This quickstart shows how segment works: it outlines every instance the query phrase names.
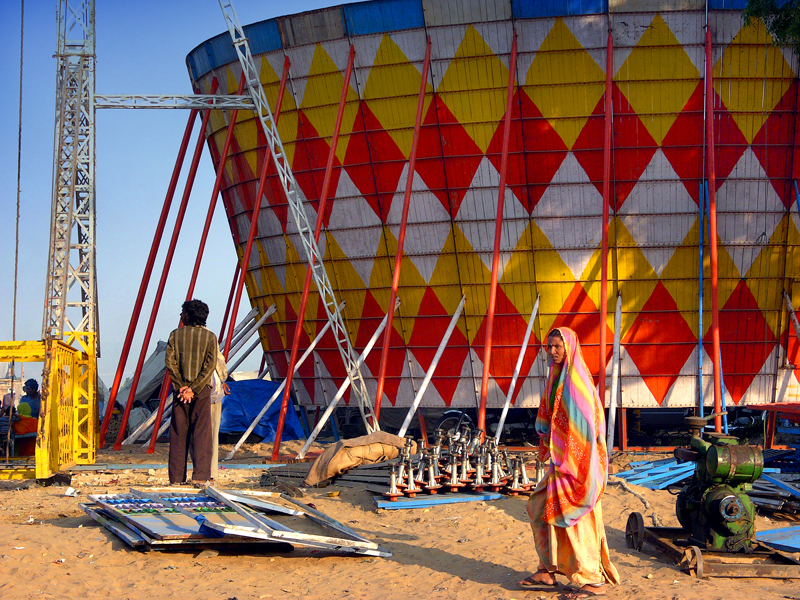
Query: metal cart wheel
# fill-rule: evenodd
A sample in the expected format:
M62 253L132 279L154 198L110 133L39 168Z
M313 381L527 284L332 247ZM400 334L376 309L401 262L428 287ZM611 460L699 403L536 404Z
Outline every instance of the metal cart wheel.
M704 563L701 549L696 546L690 546L685 549L683 558L680 564L680 568L692 576L699 579L704 577Z
M640 551L643 545L644 539L644 530L645 530L643 518L641 514L637 512L632 512L629 516L627 521L625 535L626 543L627 547Z

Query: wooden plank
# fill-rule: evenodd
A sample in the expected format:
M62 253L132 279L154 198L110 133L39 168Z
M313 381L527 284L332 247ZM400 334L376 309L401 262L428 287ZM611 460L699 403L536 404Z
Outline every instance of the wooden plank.
M374 504L379 508L390 510L417 508L427 508L439 505L472 502L497 500L503 498L502 494L490 492L467 492L463 493L439 495L421 496L414 498L399 498L395 501L381 500L377 496L373 498Z

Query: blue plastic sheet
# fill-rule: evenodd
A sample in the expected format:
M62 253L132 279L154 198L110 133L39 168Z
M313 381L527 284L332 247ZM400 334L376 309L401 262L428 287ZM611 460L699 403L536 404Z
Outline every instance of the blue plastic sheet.
M244 432L279 386L279 382L260 380L256 379L228 383L231 393L224 398L223 403L220 427L220 432L231 434ZM252 432L262 437L265 442L274 441L282 399L282 392ZM304 439L304 435L299 419L294 409L290 406L286 414L282 440Z

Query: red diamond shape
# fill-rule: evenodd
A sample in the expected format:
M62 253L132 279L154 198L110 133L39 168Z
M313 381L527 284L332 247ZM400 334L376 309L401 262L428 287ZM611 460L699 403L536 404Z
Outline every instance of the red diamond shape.
M550 330L563 326L569 327L575 331L582 349L584 358L593 377L595 385L599 385L600 358L599 345L600 337L599 333L600 317L598 310L580 283L576 282ZM613 343L607 343L606 364L610 361L613 350ZM606 323L606 340L613 340L613 333Z
M792 185L791 180L792 174L793 136L796 117L795 111L797 103L797 81L793 81L789 88L777 105L773 110L762 128L756 136L751 147L768 176L773 187L788 210L791 206L793 201Z
M461 203L472 182L473 178L484 155L437 94L434 94L420 132L417 161L415 169L452 217L457 215Z
M613 160L614 198L610 202L616 211L621 207L654 155L657 148L657 144L616 84L612 85L612 93L614 119L613 124ZM576 158L601 194L603 182L604 114L604 97L599 101L575 143L573 150Z
M703 178L703 133L704 85L701 81L668 132L663 141L662 146L663 152L689 193L695 202L699 204L699 183Z
M531 213L544 193L567 154L566 146L561 138L522 89L518 88L512 103L512 119L509 143L509 160L507 170L508 183L522 204ZM487 156L499 172L501 167L503 134L504 129L502 119L487 150Z
M651 295L638 314L622 341L628 354L636 365L646 385L660 406L682 369L697 344L694 334L680 314L676 303L663 284L659 281Z
M394 325L391 330L391 334L384 387L384 393L392 405L396 403L398 390L402 377L403 367L406 361L405 345L403 340ZM371 292L367 290L356 343L356 347L360 350L365 347L379 325L385 314ZM379 372L384 337L387 331L385 328L366 360L373 377L377 380ZM399 317L395 314L394 323L398 323Z
M741 280L719 314L719 324L722 361L722 371L726 388L737 404L761 369L777 342L756 301L745 282ZM704 339L708 353L712 353L712 332L710 328Z
M728 177L746 149L747 142L730 113L724 106L718 95L714 91L714 127L715 149L715 169L716 189L718 190Z
M506 296L502 288L498 287L492 338L492 348L490 360L489 371L504 394L507 394L527 326L525 321L511 301ZM527 375L537 355L539 342L532 333L522 364L520 374L523 378ZM485 339L487 322L485 318L475 335L472 346L479 357L483 360L485 349ZM522 388L522 381L518 380L512 399L512 404Z
M429 368L438 347L452 318L447 312L432 289L428 287L425 292L414 324L414 328L409 343L409 347L420 365L425 371ZM446 406L450 406L451 401L460 381L462 367L469 351L469 342L457 326L453 332L438 364L431 381L441 396Z
M306 198L317 212L323 184L330 146L318 133L302 111L298 111L298 133L292 169L296 179ZM334 158L323 224L327 227L335 199L341 168L338 158Z
M406 163L405 158L393 139L383 128L366 103L360 102L360 109L350 137L345 158L345 170L380 220L385 223L401 175Z

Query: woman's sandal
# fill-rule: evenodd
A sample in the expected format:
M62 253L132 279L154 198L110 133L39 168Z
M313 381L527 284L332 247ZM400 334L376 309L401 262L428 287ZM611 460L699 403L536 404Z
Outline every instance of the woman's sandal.
M534 579L533 575L527 577L518 583L518 585L521 589L532 590L550 590L558 586L555 576L547 571L537 571L537 573L547 573L553 576L553 582L551 584Z

